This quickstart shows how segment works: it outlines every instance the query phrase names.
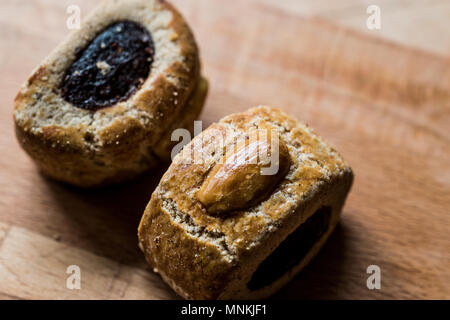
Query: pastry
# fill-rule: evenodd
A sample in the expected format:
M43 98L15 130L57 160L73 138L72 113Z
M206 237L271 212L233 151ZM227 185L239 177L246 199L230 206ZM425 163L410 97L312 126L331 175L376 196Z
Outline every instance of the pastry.
M175 158L154 192L146 208L138 229L139 245L148 262L177 293L186 299L251 299L268 297L285 284L315 256L330 235L338 222L341 210L353 180L352 170L337 152L310 128L277 109L261 106L242 113L233 114L212 125L191 141Z
M193 34L183 18L168 2L155 0L110 0L102 2L85 21L80 29L75 31L36 68L15 99L14 119L17 137L21 145L34 160L43 172L52 178L82 187L94 187L130 179L164 161L169 161L171 148L170 133L178 127L190 128L201 111L207 92L207 82L200 74L199 54Z

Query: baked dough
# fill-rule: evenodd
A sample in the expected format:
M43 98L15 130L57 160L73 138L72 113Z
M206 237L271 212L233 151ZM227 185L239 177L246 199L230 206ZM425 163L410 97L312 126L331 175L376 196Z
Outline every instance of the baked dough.
M323 245L335 227L353 180L352 170L337 152L310 128L277 109L263 106L228 116L211 126L196 137L177 155L154 192L146 208L138 229L139 245L148 262L177 293L187 299L251 299L268 297L285 284L313 258ZM209 182L219 170L214 169L226 155L228 148L217 147L212 137L219 133L224 137L224 146L232 148L240 138L248 136L251 131L264 128L274 130L288 150L288 169L280 181L273 181L250 177L250 185L266 184L271 193L261 198L258 203L247 206L243 203L241 208L235 209L237 204L227 195L234 190L227 186L233 186L238 191L233 194L240 199L247 199L240 193L252 192L251 188L246 189L245 170L216 175L225 179L215 184ZM205 204L209 201L208 192L215 193L211 198L222 202L233 210L215 210L209 213L207 208L216 208ZM202 162L187 159L197 151L203 153ZM227 190L221 194L216 190Z
M14 117L17 137L21 145L34 160L43 172L52 178L82 187L94 187L130 179L164 161L170 161L170 151L173 145L170 140L170 132L178 127L190 128L201 111L208 89L207 81L200 75L199 54L193 34L181 15L167 1L149 0L109 0L102 3L84 22L81 29L74 32L60 45L36 68L15 99ZM147 78L141 80L139 87L126 96L111 105L81 107L67 101L66 94L73 94L73 88L63 89L67 73L83 52L109 27L119 22L133 23L140 26L150 34L153 43L151 63ZM103 61L97 61L98 73L108 74L110 66Z

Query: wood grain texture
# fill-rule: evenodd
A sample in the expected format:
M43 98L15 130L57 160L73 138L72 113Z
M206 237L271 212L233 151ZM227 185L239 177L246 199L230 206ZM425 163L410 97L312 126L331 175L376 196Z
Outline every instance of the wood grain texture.
M325 299L450 298L450 133L450 48L448 2L432 1L432 6L420 7L419 1L381 2L383 13L398 22L375 36L357 25L365 13L360 2L349 0L337 3L328 1L263 0L231 1L209 0L173 0L190 23L200 45L204 70L211 83L211 90L202 118L205 126L225 115L260 104L277 106L309 124L334 145L352 166L356 175L355 184L345 207L341 223L324 249L310 266L273 298L279 299ZM23 0L5 0L0 4L0 146L2 151L0 177L0 299L171 299L176 297L160 279L149 270L137 246L136 228L144 208L165 168L161 168L131 183L94 191L82 191L53 182L42 177L15 141L12 122L12 101L21 84L31 71L68 32L65 26L67 4L79 4L83 15L94 7L93 1ZM66 290L66 267L72 264L80 265L82 272L82 290ZM382 290L368 290L366 268L373 264L379 265L382 273ZM415 13L409 29L403 8ZM421 30L414 21L424 20L425 31ZM444 35L441 39L426 36L434 33Z

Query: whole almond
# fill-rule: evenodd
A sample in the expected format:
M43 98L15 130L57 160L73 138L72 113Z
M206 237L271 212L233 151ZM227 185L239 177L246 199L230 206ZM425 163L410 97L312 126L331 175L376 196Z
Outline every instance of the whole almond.
M288 149L282 140L276 135L275 139L271 138L255 139L245 140L236 144L232 150L226 153L222 160L213 167L196 195L198 200L203 204L209 214L219 214L247 208L252 206L260 202L270 195L278 185L281 179L285 177L290 167L290 161ZM273 164L278 168L271 175L266 169ZM269 163L273 160L272 155L277 151L276 163ZM270 159L266 156L271 155Z

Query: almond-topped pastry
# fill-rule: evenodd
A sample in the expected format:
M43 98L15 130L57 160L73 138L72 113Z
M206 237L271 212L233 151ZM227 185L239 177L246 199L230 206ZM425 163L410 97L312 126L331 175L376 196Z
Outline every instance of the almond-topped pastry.
M235 210L247 208L259 202L276 188L279 180L283 178L289 170L290 164L288 149L278 136L272 145L270 137L268 140L265 136L255 136L257 139L240 139L240 143L236 143L212 169L203 183L196 196L199 201L204 205L208 213L212 214L235 211ZM268 161L261 161L263 156L270 153L272 148L276 149L279 155L278 159L278 163L279 168L274 175L264 174L261 169L265 166L269 165ZM267 156L266 160L271 160Z
M172 131L178 128L193 129L193 122L201 112L207 92L207 82L200 74L199 54L193 34L181 15L167 1L151 0L106 0L84 22L80 30L75 31L38 66L16 97L14 115L17 136L21 145L34 160L44 173L58 180L84 187L99 186L132 178L164 161L169 161L173 144L170 139Z
M311 129L277 109L263 106L228 116L211 126L196 137L177 155L154 192L142 218L138 231L139 245L148 262L177 293L186 299L250 299L267 297L284 285L314 257L328 238L338 222L341 211L353 180L352 170L337 152Z

